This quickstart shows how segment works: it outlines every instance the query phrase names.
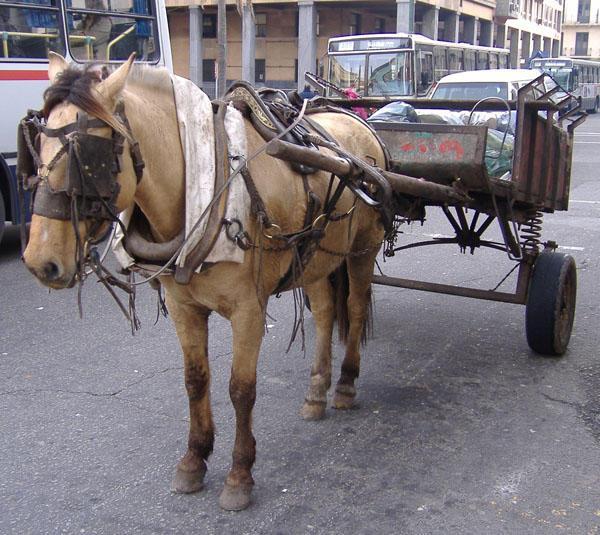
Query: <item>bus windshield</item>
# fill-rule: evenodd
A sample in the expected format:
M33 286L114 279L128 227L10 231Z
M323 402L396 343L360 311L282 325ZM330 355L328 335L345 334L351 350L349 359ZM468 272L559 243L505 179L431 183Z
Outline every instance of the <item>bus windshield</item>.
M550 75L559 86L568 91L573 90L572 73L572 68L568 67L556 67L538 66L537 68Z
M138 61L156 62L159 58L156 18L153 12L151 0L66 0L66 10L62 15L66 23L68 38L63 35L60 11L62 9L59 0L17 0L9 6L0 6L0 34L2 38L2 59L47 59L49 50L65 55L67 46L72 59L87 61L91 60L110 61L127 59L132 52L136 52Z
M353 88L359 95L363 95L364 90L366 57L363 53L358 55L347 55L331 56L329 61L330 81L334 84L344 89L349 88Z
M373 96L398 95L410 95L414 93L411 54L411 52L397 52L393 53L370 54L368 70L369 72L367 91L368 95Z

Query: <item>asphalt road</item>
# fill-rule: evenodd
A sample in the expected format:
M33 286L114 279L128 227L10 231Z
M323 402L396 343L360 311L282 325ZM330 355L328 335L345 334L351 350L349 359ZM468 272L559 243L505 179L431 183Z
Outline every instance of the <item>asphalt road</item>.
M524 335L524 307L383 287L375 287L375 335L363 352L357 409L346 412L328 410L325 421L306 423L298 417L309 376L310 354L304 355L297 343L286 355L293 311L291 295L272 300L268 308L273 320L263 345L254 422L257 445L254 502L244 513L221 512L216 501L230 463L234 421L227 387L231 358L229 325L215 315L211 320L212 403L218 432L204 491L193 496L172 495L168 490L172 472L187 443L187 406L179 347L170 321L161 318L155 326L156 302L152 291L141 291L137 301L144 328L133 337L116 307L100 286L88 282L83 293L83 320L78 317L76 291L49 292L34 281L19 260L17 232L11 227L0 251L0 533L226 533L297 534L560 533L593 534L600 532L600 213L600 116L591 117L577 130L570 211L545 216L544 239L554 239L577 260L579 289L574 332L567 355L558 359L542 358L529 351ZM410 251L381 265L386 273L487 288L495 286L512 266L502 253L484 251L463 255L453 246ZM406 228L408 234L449 233L437 213L431 213L426 225ZM310 314L306 329L309 348L314 332ZM336 348L335 368L339 369L341 348Z

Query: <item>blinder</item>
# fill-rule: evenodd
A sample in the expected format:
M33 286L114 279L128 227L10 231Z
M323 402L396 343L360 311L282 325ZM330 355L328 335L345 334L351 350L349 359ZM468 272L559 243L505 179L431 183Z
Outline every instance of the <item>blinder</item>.
M24 189L32 191L33 213L53 219L72 220L74 216L93 219L97 221L107 220L113 222L116 218L115 202L120 189L116 177L120 171L124 137L114 130L111 139L86 133L89 128L111 127L100 119L90 118L83 112L79 113L77 122L71 123L59 129L48 128L40 112L29 112L27 116L19 124L17 174ZM42 133L49 137L57 137L63 146L49 163L42 162L39 153L39 137ZM63 188L55 189L50 186L47 179L61 158L66 155L67 160L65 182Z

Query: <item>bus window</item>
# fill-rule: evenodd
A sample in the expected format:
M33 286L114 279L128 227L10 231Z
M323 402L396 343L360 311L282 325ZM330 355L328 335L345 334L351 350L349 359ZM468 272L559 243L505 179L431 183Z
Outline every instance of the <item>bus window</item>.
M489 68L492 69L498 69L499 65L498 54L494 53L490 53L489 56Z
M571 71L571 75L568 80L568 91L574 91L578 88L580 81L580 68L576 66L574 66Z
M368 95L372 96L393 95L409 95L413 94L411 64L412 53L406 52L398 52L400 53L374 54L369 55L369 61L368 66L369 74L367 88Z
M444 76L448 75L448 68L446 58L446 49L441 47L434 47L434 80L438 81Z
M119 2L112 2L105 0L67 0L68 10L69 48L73 57L80 60L126 60L132 52L136 52L138 59L151 62L158 61L159 55L156 36L157 30L151 12L149 0L123 0Z
M475 58L475 51L473 50L465 50L464 53L464 70L467 71L474 70L476 69Z
M462 58L463 54L462 50L450 48L448 51L448 69L450 74L457 72L463 71L463 60Z
M56 0L34 0L31 7L0 7L0 34L2 41L2 47L1 58L17 58L46 59L50 50L64 55L64 42L58 31L58 9L56 5ZM33 7L36 5L42 6L39 8Z
M416 80L417 84L417 95L425 95L433 83L433 53L420 50L418 51L417 72Z
M478 51L476 53L476 70L484 70L488 69L489 61L489 56L488 52Z

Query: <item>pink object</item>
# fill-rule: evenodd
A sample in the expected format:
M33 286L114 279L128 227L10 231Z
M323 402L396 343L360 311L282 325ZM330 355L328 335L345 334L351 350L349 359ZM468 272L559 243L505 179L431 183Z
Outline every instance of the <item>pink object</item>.
M360 95L355 91L353 87L343 89L344 94L351 100L359 99ZM359 107L351 108L353 112L363 119L365 120L369 117L365 108Z

